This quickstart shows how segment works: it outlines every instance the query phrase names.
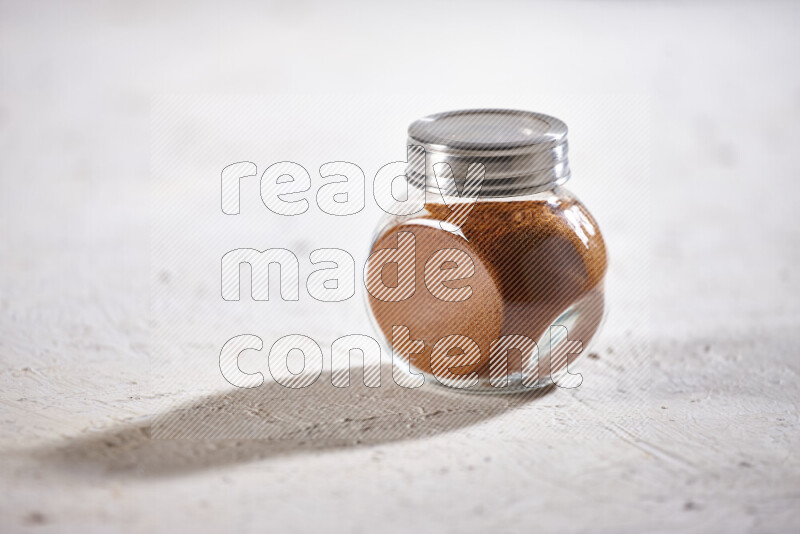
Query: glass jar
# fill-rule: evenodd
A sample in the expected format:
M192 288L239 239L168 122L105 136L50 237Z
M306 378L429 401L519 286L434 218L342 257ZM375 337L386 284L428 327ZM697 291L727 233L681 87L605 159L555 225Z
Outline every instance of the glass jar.
M520 391L557 384L568 388L580 384L580 375L571 374L567 363L586 350L601 326L605 311L603 284L607 266L605 245L597 223L583 204L562 185L569 179L566 124L556 118L533 112L483 109L441 113L418 120L409 127L409 164L405 175L411 191L421 196L415 211L409 214L409 200L400 203L378 223L365 272L368 307L375 326L410 375L422 374L427 381L467 391L496 392Z

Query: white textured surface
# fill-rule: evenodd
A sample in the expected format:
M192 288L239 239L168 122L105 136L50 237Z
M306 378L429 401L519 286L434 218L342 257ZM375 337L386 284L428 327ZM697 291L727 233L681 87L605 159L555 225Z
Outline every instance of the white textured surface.
M193 8L189 4L110 6L3 2L0 14L1 63L0 322L0 490L0 528L4 531L179 531L474 532L542 530L565 532L720 531L796 531L800 525L799 407L800 295L800 230L796 223L800 96L797 4L678 5L614 3L450 8L445 4L402 5L394 8L280 5ZM149 338L149 101L155 93L421 92L462 93L466 87L491 99L498 87L554 93L649 93L652 106L652 345L643 357L649 372L631 376L614 356L626 349L624 332L582 363L581 372L617 389L582 387L531 400L446 397L407 402L392 393L364 393L343 418L335 409L321 415L312 393L304 403L281 405L276 416L287 443L148 441L145 429L162 402L146 388ZM602 221L605 228L624 225L624 209ZM202 407L220 400L176 390ZM317 421L318 426L292 425L293 421Z

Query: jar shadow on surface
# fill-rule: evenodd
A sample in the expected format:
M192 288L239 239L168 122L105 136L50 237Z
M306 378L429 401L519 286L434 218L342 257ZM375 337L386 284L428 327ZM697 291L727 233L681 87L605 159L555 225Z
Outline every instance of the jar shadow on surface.
M252 462L273 457L338 450L425 438L465 428L520 408L559 388L545 387L514 395L463 395L429 383L414 389L399 386L393 381L391 364L380 366L381 386L373 388L364 386L361 369L352 370L349 387L334 388L324 375L308 388L293 391L273 382L251 389L241 389L205 396L158 415L146 424L120 426L99 432L90 432L33 450L10 452L77 476L163 477L187 475L199 471Z
M463 429L520 408L556 389L545 385L551 376L561 387L578 387L580 374L564 385L555 374L567 370L569 354L586 353L605 316L604 280L607 268L606 247L597 222L578 198L562 186L570 177L566 124L551 116L518 110L480 109L440 113L418 120L409 127L408 147L423 147L423 151L411 150L406 175L409 188L424 194L422 209L408 211L391 209L378 221L366 272L367 310L385 346L414 372L428 375L422 388L406 388L394 382L391 365L352 373L348 387L334 387L330 380L317 380L304 389L290 389L273 382L250 389L238 389L204 396L155 416L150 425L121 425L107 431L79 436L33 451L34 460L57 466L78 476L115 474L148 477L179 475L273 457L419 439ZM552 414L546 409L522 420L540 435L548 429ZM454 390L439 385L432 375L458 380L476 376L475 388ZM362 377L380 371L380 387L366 387ZM463 392L511 392L516 395L467 395ZM508 388L495 388L496 377L508 376ZM501 368L495 368L493 354L507 355ZM553 334L552 325L561 326L566 333ZM439 176L436 169L443 165L450 171Z

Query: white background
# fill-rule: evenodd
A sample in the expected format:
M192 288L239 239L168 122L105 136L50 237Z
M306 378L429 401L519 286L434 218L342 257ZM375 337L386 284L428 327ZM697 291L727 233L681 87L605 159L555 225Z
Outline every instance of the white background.
M35 528L53 531L369 531L480 532L540 529L559 532L724 531L795 531L798 525L798 321L797 183L800 97L797 3L720 3L602 2L457 4L442 2L371 4L141 2L124 6L89 2L2 2L0 9L0 237L0 371L1 525L6 532ZM626 192L631 176L604 176L594 164L598 135L616 135L619 123L600 124L568 103L631 94L649 106L651 241L650 301L653 323L650 349L638 355L647 375L631 375L619 355L633 354L623 332L596 348L599 358L582 362L586 384L529 401L493 400L363 395L286 403L276 394L240 400L248 421L268 421L284 441L149 441L146 429L166 401L188 401L190 409L215 410L225 399L188 389L154 393L148 386L150 349L151 105L156 95L296 95L301 93L395 95L405 110L375 137L351 127L331 147L353 146L351 154L334 155L361 163L362 146L379 147L386 162L403 146L405 123L421 114L463 106L460 95L481 95L480 105L503 105L504 95L530 96L530 107L560 116L570 124L575 166L572 187L594 211L610 238L630 224L625 206L602 203L600 190ZM307 137L283 122L273 129L296 147ZM614 247L619 271L636 248L624 243ZM247 150L246 156L262 166L277 156ZM182 146L192 148L190 126Z

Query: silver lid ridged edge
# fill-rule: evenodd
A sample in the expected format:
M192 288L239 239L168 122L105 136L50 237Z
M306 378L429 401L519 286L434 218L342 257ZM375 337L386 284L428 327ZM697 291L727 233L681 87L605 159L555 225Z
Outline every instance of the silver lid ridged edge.
M483 164L485 177L478 196L484 197L515 196L543 191L564 183L569 179L567 126L559 119L538 113L513 110L478 109L440 113L415 121L409 128L408 146L420 147L410 151L407 177L411 185L450 196L462 196L469 172L473 181L480 169L475 164Z

